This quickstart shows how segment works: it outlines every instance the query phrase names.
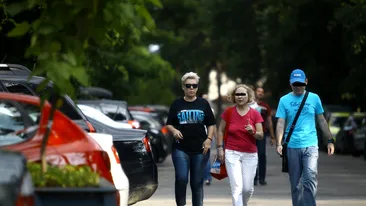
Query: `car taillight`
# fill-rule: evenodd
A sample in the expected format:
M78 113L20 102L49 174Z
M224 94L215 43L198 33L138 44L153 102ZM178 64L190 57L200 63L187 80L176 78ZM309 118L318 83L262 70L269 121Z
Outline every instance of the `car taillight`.
M140 127L140 123L138 121L134 120L129 120L128 123L135 129L139 129Z
M120 160L118 154L118 153L115 147L112 145L111 149L112 149L113 154L116 160L117 164L120 164Z
M151 152L151 147L149 139L146 135L143 140L145 147L147 151L147 152Z
M27 172L23 179L21 187L20 192L19 198L17 199L16 206L31 206L35 205L34 202L34 189L32 180L31 176L29 172Z
M109 171L111 170L111 166L110 159L107 152L105 151L101 151L101 154L106 166Z
M168 130L166 126L164 126L161 128L161 132L165 135L167 135L169 131Z
M95 129L89 121L86 121L86 123L90 133L94 133L97 131Z

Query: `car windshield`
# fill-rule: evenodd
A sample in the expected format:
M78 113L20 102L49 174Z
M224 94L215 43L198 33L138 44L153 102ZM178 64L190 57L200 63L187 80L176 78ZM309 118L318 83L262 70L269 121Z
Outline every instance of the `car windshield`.
M163 126L158 120L149 114L148 113L138 112L131 112L134 118L139 121L146 121L150 124L152 128L159 129Z
M32 105L12 102L8 101L0 100L0 146L19 143L30 137L35 133L38 128L37 122L39 122L41 112L39 107Z
M111 118L116 121L125 121L130 120L132 119L129 114L127 110L127 107L123 107L122 105L108 104L104 103L100 105L101 109L102 112Z
M92 107L86 105L78 104L78 106L81 110L86 116L95 120L103 124L111 126L117 128L131 128L131 126L127 124L120 123L115 121L100 111Z

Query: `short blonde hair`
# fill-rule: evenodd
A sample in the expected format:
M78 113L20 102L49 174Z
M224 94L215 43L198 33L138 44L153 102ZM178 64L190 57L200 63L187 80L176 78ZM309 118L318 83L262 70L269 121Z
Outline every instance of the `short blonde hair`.
M247 104L248 103L252 102L254 99L254 90L250 87L244 84L238 84L231 92L229 96L228 95L228 100L232 102L232 103L236 103L235 98L235 94L237 89L239 88L243 88L247 90L248 100Z
M200 77L196 74L198 73L190 72L188 72L186 73L182 76L181 81L182 85L184 85L186 80L189 79L195 79L197 82L198 85Z

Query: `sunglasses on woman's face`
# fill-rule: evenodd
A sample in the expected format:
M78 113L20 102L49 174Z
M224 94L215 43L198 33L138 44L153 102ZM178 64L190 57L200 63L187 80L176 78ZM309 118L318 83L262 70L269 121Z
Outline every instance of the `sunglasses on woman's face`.
M246 93L235 93L235 96L246 96L248 94Z
M195 89L198 88L198 84L185 84L185 87L188 89L192 87Z

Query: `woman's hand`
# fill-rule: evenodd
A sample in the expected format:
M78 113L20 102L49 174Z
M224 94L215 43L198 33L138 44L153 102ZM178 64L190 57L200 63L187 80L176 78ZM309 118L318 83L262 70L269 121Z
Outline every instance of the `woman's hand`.
M206 139L203 143L202 148L203 146L203 154L206 154L211 147L211 140L210 139Z
M224 151L225 150L221 147L217 149L217 152L218 158L222 164L225 162Z
M183 139L183 135L182 134L179 130L175 129L173 133L174 138L177 140Z
M245 128L248 133L252 135L255 135L255 130L251 124L250 125L250 121L248 118L248 123L249 124L245 125Z

